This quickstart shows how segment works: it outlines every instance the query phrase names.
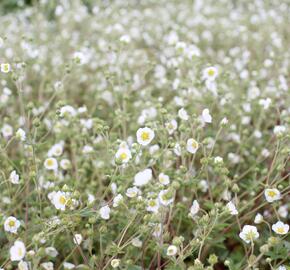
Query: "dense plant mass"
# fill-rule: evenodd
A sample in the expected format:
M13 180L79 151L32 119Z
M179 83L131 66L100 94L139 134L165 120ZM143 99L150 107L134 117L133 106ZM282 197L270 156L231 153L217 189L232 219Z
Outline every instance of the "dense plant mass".
M1 116L0 161L0 268L25 270L78 269L123 269L134 270L149 269L188 270L213 269L264 269L281 270L290 269L289 213L290 149L289 139L290 107L289 78L290 10L289 1L172 0L60 1L41 0L12 13L7 13L0 18L0 110Z

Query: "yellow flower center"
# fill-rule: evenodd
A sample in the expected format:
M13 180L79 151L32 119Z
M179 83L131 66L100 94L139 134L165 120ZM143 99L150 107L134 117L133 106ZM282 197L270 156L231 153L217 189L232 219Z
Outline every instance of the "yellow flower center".
M15 225L15 221L14 220L10 220L8 223L8 224L10 227L14 227Z
M210 76L214 76L215 72L213 69L209 69L208 72L209 77Z
M150 200L152 201L149 201L149 206L152 207L156 206L156 202L154 200Z
M21 256L22 256L23 253L21 248L18 248L18 255Z
M120 156L121 161L122 160L125 160L127 158L127 154L126 153L122 153Z
M54 161L52 159L48 159L47 162L47 166L53 166L54 165Z
M199 147L198 146L198 143L194 140L192 143L192 147L195 148Z
M277 227L277 232L281 234L284 234L285 232L284 228L283 227L279 227L278 229Z
M66 203L66 199L65 196L60 196L59 200L60 204L64 205Z
M145 141L149 140L149 132L142 132L141 137L143 141Z
M272 198L276 196L276 192L271 190L272 191L268 191L268 196Z
M251 231L246 234L246 239L251 240L254 238L255 234L255 233Z

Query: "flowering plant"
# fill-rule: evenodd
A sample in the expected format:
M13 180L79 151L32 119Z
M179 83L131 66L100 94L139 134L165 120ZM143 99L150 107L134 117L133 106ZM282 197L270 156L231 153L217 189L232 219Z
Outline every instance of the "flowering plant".
M52 1L43 0L0 17L0 111L2 118L0 126L1 187L0 208L0 269L126 269L130 270L149 269L188 270L213 269L289 269L290 242L289 237L289 135L290 113L289 75L290 65L288 48L290 40L289 15L290 8L286 1L191 1L162 0L158 1Z

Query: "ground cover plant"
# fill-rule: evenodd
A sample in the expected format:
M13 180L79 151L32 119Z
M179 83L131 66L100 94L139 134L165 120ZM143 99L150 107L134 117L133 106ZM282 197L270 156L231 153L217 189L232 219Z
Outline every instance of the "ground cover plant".
M0 162L0 268L5 270L98 269L123 269L134 270L149 269L188 270L215 269L261 269L284 270L290 269L289 209L290 173L289 152L290 95L289 91L290 41L290 6L288 1L171 0L61 1L27 1L3 2L0 20Z

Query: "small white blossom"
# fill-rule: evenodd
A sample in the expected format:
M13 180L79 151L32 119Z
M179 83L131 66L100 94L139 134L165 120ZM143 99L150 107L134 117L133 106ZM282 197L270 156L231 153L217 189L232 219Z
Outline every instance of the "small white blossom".
M172 135L177 128L178 125L176 120L175 119L171 120L172 121L166 123L165 126L170 136L171 135Z
M199 204L197 200L194 200L190 209L190 215L192 218L199 212L200 208Z
M67 193L61 191L57 191L52 194L52 196L51 200L54 205L56 209L63 211L66 209L67 201L68 203L69 198Z
M111 261L111 265L114 269L115 268L119 267L120 263L120 260L118 259L114 259Z
M226 206L231 215L237 215L238 213L237 209L236 208L236 207L233 202L229 201L231 202L228 202Z
M56 171L58 168L58 163L56 159L54 158L47 158L44 163L44 165L47 170L51 170Z
M16 132L16 138L20 140L21 141L25 141L26 139L26 135L25 131L21 128L19 128Z
M184 108L181 108L178 112L178 114L179 118L185 121L187 121L189 118L189 116L187 112Z
M154 139L155 135L154 131L151 129L147 127L143 127L145 128L139 128L136 133L137 138L137 142L141 145L144 146L148 145Z
M242 230L239 235L241 239L245 241L247 243L249 243L253 241L259 237L259 234L256 227L251 225L245 225L242 229Z
M269 189L265 189L264 194L267 201L271 203L275 201L280 200L281 196L280 191L278 189L274 188L267 188Z
M126 196L130 198L132 198L136 197L140 194L140 190L136 187L131 187L133 188L128 188L126 192Z
M218 71L216 67L212 66L210 67L208 67L203 70L203 80L210 81L214 81L218 75Z
M278 222L272 225L272 230L277 234L284 235L288 233L289 229L289 225L284 223L280 221L278 221Z
M170 179L169 176L163 173L160 173L158 177L159 182L163 185L168 185L170 183Z
M9 63L4 63L0 64L0 69L2 73L9 73L11 71L11 67Z
M13 134L13 130L12 126L8 125L9 124L4 124L1 130L1 132L4 138L8 138L12 136Z
M208 110L207 108L202 111L201 119L203 123L212 123L212 117L209 112L209 108Z
M259 213L257 213L254 219L254 223L257 224L261 224L259 223L263 222L263 215L262 215Z
M137 186L142 186L147 184L152 178L152 170L150 169L146 169L142 171L137 173L134 177L134 185Z
M157 213L159 209L159 200L157 199L150 199L147 201L147 205L146 210L149 212Z
M118 194L115 198L114 196L113 203L113 207L115 207L119 206L120 202L123 200L123 196L120 194Z
M83 239L82 235L80 234L74 234L73 238L73 242L77 245L80 245L82 243Z
M99 211L100 215L102 219L107 220L110 218L110 212L111 210L109 206L107 205L105 206L103 206Z
M54 270L54 266L52 262L44 262L40 264L43 269L48 270Z
M176 246L174 245L170 245L167 249L167 253L166 251L167 256L175 256L176 255L178 250Z
M15 218L16 217L10 216L4 221L4 229L6 232L10 232L11 233L16 234L18 229L20 226L20 221Z
M116 159L121 161L123 164L128 162L132 157L131 152L128 148L119 148L115 155L115 157Z
M21 183L19 181L20 177L19 176L15 170L14 170L10 173L9 180L12 184L17 184Z
M26 249L24 243L22 241L18 240L16 240L13 245L10 249L10 260L13 261L20 261L24 258L26 253Z
M187 151L193 154L195 154L199 147L198 143L195 139L191 138L187 140L187 144L186 147Z
M167 206L171 204L172 202L173 204L174 198L172 196L171 192L170 192L167 190L161 190L159 193L158 197L159 201L163 206Z

